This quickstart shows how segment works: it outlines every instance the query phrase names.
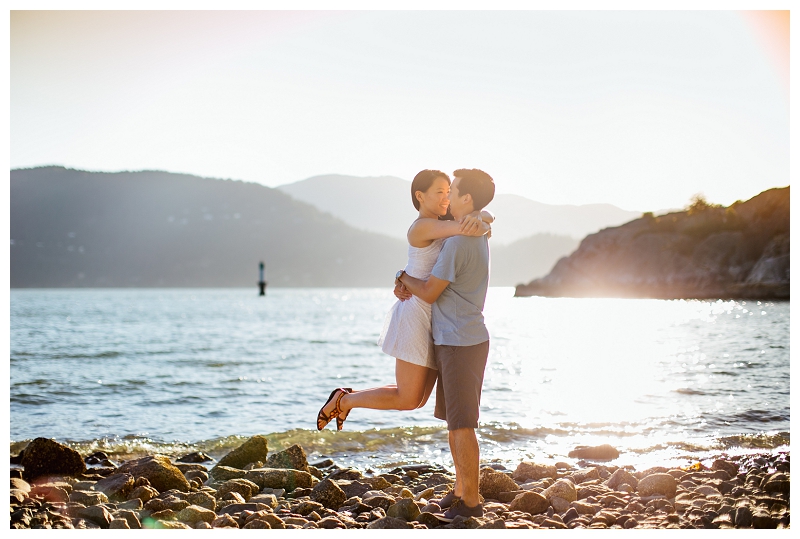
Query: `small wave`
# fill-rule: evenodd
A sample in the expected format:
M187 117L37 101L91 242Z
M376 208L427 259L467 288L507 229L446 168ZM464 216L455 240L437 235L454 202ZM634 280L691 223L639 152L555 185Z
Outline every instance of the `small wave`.
M23 394L19 395L13 396L9 399L12 404L16 404L34 406L40 406L52 404L53 402L52 400L36 395L28 395Z
M56 353L43 356L49 359L105 359L121 357L124 353L116 351L104 351L93 354L66 354Z
M707 394L704 391L696 389L688 388L679 388L679 389L672 390L676 393L687 395L703 395Z
M657 452L668 450L691 453L698 453L708 451L711 447L710 445L698 442L674 441L675 442L670 441L646 447L631 448L628 452L635 454L642 455L646 455Z
M13 383L10 387L15 388L29 386L46 387L54 383L53 381L48 379L37 379L29 381Z
M721 437L717 441L717 446L725 449L732 448L759 449L771 449L783 446L788 446L790 442L790 432L779 432L777 433L771 433L745 434Z
M740 422L746 425L750 425L754 423L788 422L790 418L788 409L783 413L773 411L756 409L754 410L748 410L731 415L730 422Z
M416 463L438 461L449 452L447 430L442 426L417 426L347 432L321 431L301 429L265 434L271 452L284 449L294 444L302 446L310 459L329 456L344 462L351 461L381 467ZM235 435L191 442L176 440L170 441L158 440L146 435L129 435L89 440L58 440L85 455L97 451L104 451L120 461L147 455L162 454L175 458L194 451L203 451L217 460L246 441L250 436ZM622 444L614 444L621 452L645 461L658 454L667 454L687 460L703 458L716 451L777 449L789 445L789 432L744 434L719 438L704 438L693 440L668 440L645 446L626 447ZM576 435L565 430L551 429L498 428L492 425L482 425L479 429L480 445L488 450L487 455L513 455L514 460L521 457L519 451L533 439L551 438L554 433L561 439L566 450L575 445L568 440ZM11 441L11 454L18 454L30 440Z

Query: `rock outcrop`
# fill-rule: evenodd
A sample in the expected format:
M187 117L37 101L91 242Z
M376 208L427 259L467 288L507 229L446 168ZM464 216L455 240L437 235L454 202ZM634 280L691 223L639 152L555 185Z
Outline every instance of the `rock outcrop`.
M738 202L726 208L700 204L693 205L689 210L655 217L651 213L618 227L608 228L586 237L574 253L558 261L547 276L516 287L515 296L580 297L643 297L668 299L711 298L762 299L789 300L790 187L767 190L745 202Z

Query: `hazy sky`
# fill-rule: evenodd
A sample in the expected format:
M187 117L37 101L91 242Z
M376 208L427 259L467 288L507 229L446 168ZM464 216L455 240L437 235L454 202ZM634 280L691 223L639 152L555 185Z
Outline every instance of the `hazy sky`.
M102 171L156 169L279 185L321 174L392 175L410 179L422 168L482 167L495 178L499 192L516 193L545 203L574 204L605 202L640 211L684 206L692 195L702 191L710 201L726 204L751 197L766 188L789 185L788 14L767 19L734 11L389 11L291 12L19 11L11 13L11 168L53 164Z

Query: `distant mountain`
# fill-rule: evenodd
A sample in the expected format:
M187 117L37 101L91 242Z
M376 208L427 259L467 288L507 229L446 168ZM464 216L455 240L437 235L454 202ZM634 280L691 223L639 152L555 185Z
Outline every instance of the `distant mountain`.
M394 273L406 263L407 247L405 241L353 229L345 223L275 189L256 184L153 171L109 173L94 173L55 167L11 170L10 187L10 287L205 287L248 286L256 289L259 261L264 261L268 286L391 286Z
M11 170L10 198L11 236L11 287L199 287L254 286L258 278L258 262L263 260L269 286L391 286L393 274L406 263L407 241L352 228L346 223L280 191L256 184L155 171L108 173L95 173L57 167ZM568 237L540 234L504 246L492 239L492 286L512 286L546 274L556 261L576 249L578 241ZM350 185L344 193L358 192L359 185ZM409 225L415 215L405 216Z
M696 202L686 211L659 216L647 215L619 227L609 228L585 238L573 254L560 260L548 275L516 288L516 296L527 296L697 298L790 299L790 187L767 190L745 202L738 202L726 208Z
M490 285L495 286L513 286L529 281L532 277L545 276L559 259L572 253L579 246L579 241L570 237L547 234L539 234L518 240L510 245L498 245L494 243L494 231L491 241L491 277Z
M341 219L353 227L383 234L405 240L406 231L417 214L412 204L410 190L411 182L391 176L371 177L358 177L339 175L324 175L281 186L277 188L297 199L308 203ZM580 206L543 204L516 195L498 194L488 208L497 214L498 220L493 226L493 242L494 246L509 245L527 237L544 234L567 236L578 239L609 226L616 226L640 216L641 212L624 211L610 204L597 204Z
M322 175L297 182L280 186L276 188L298 200L309 204L340 219L354 228L386 235L406 242L406 232L418 213L413 206L410 194L410 182L402 179L390 176L372 177L358 177L339 175Z

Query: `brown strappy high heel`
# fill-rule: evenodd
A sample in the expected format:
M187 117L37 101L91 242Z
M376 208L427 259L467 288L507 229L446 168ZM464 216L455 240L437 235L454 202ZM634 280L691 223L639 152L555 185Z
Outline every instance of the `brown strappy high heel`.
M340 401L344 395L352 393L352 388L341 388L343 392L337 399L336 405L337 415L336 413L337 430L339 431L343 430L343 426L344 422L352 409L345 414L344 418L340 418L339 416L342 412L340 405Z
M317 428L320 432L335 416L337 419L337 427L341 430L338 416L341 412L339 406L341 398L344 394L352 392L352 388L335 388L332 392L326 402L321 408L318 414L317 421ZM330 414L325 414L324 409L331 401L338 391L342 391L337 399L335 407Z

